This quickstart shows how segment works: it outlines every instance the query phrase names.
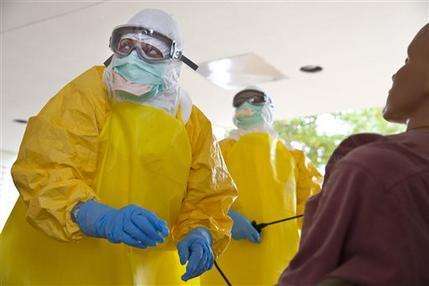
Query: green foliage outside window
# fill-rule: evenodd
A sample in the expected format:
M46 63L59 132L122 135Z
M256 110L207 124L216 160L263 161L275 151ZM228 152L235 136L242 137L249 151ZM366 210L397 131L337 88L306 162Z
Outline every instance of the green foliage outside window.
M352 134L367 132L377 133L385 135L399 133L405 131L405 126L386 122L382 117L380 108L366 108L368 109L346 111L322 115L315 115L276 121L274 126L281 138L288 142L295 148L302 149L307 155L310 160L322 171L330 156L338 144L344 139ZM329 132L323 132L324 126L320 125L322 116L326 116L335 124L331 124Z

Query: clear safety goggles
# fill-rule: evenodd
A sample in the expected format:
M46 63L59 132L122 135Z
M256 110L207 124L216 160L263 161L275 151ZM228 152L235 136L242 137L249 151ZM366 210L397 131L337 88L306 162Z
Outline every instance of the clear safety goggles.
M198 69L199 66L182 54L182 51L177 48L175 41L164 35L151 29L140 27L124 25L115 28L112 33L109 45L113 52L121 57L129 55L133 51L135 50L141 59L150 63L161 63L172 60L177 61L181 61L194 70ZM161 46L165 48L161 50L155 46ZM144 40L150 38L150 41ZM153 43L158 43L158 45L154 45Z
M247 102L253 105L258 105L271 104L271 100L267 95L260 91L256 90L243 90L238 93L234 96L233 103L233 107L237 108L239 107L246 102Z

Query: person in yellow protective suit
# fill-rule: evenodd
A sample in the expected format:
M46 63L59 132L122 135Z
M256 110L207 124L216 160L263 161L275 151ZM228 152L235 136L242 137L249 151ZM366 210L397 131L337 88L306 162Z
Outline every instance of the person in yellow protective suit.
M193 63L182 55L182 43L176 22L166 13L158 10L142 10L127 23L114 29L110 42L114 54L106 68L99 66L91 68L68 84L35 116L30 119L11 175L21 195L0 238L0 284L63 285L179 285L211 268L214 258L222 252L229 242L232 222L227 213L237 194L212 134L210 122L190 100L178 84L181 61L195 68ZM186 270L180 264L186 264Z
M282 271L296 253L299 241L300 222L296 219L270 225L262 229L260 234L252 224L253 220L258 224L271 222L303 214L305 202L310 196L320 191L319 181L321 177L316 168L307 161L303 152L290 148L283 141L279 139L272 127L272 107L271 99L262 91L252 86L236 94L233 105L236 109L233 123L239 128L232 132L230 138L221 141L222 152L231 175L237 187L239 195L230 212L234 222L232 233L233 240L227 250L217 261L218 265L232 285L275 285ZM201 276L201 285L225 285L222 277L215 268Z

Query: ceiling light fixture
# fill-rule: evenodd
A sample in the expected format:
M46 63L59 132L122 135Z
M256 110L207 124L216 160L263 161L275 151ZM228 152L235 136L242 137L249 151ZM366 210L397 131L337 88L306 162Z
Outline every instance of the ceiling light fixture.
M300 71L310 73L314 73L322 71L324 69L320 66L314 65L305 65L300 68Z
M225 89L230 90L244 88L250 85L256 85L269 82L277 81L287 78L278 69L256 54L252 53L244 54L201 63L197 72L211 82Z
M13 121L17 123L26 124L28 123L28 121L23 119L14 119Z

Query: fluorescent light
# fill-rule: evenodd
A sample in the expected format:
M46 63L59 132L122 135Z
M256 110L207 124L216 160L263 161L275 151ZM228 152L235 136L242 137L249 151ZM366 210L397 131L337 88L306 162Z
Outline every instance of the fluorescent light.
M268 82L277 81L286 78L282 73L259 56L253 53L240 55L206 62L200 64L198 71L201 75L211 82L227 90L244 88L250 85L256 85Z

